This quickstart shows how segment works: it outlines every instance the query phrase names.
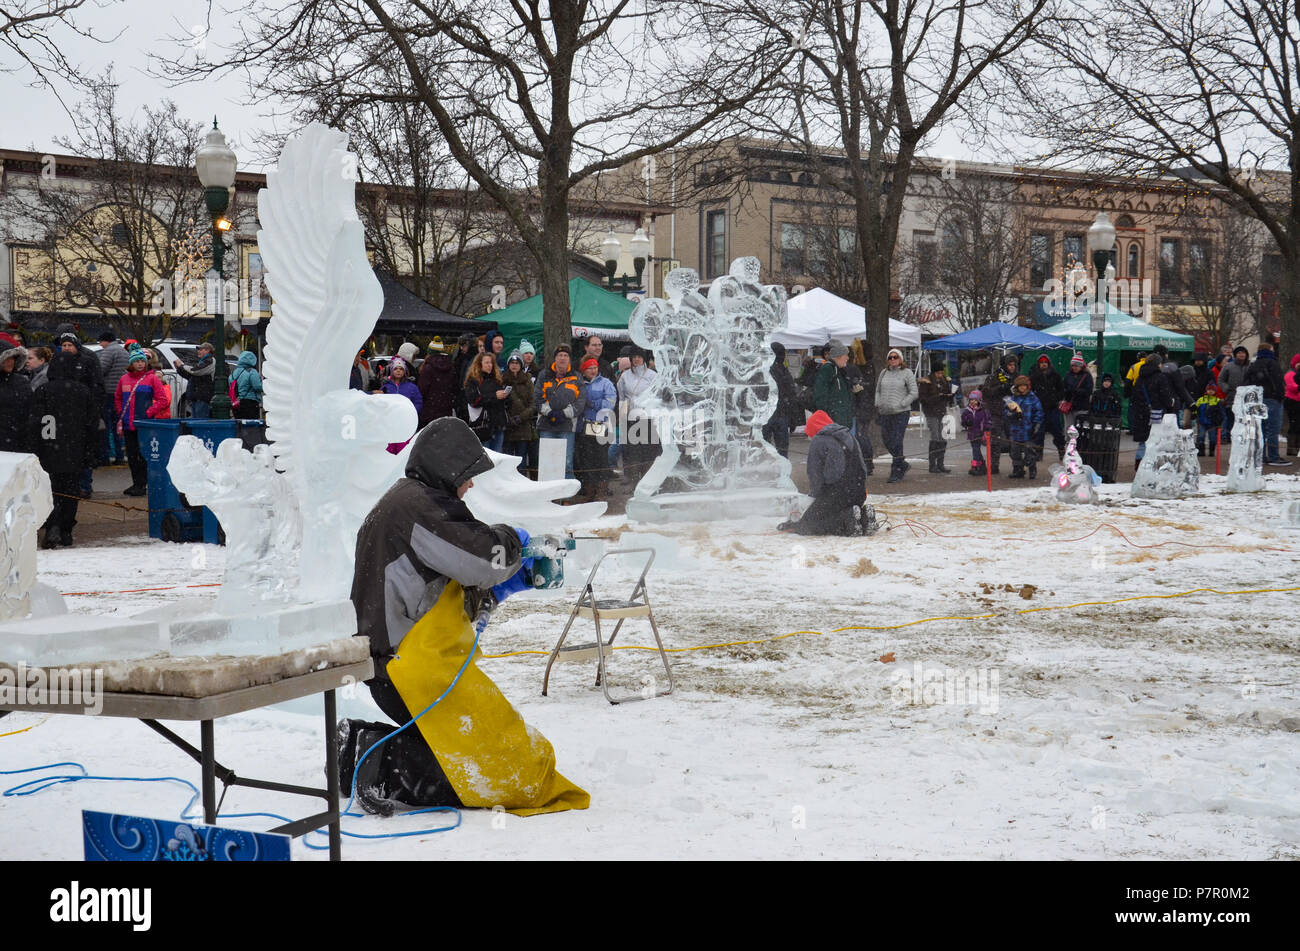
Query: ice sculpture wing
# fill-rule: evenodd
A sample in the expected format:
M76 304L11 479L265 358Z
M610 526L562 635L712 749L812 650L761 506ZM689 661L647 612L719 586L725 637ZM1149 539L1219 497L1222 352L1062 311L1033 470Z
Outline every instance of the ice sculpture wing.
M311 447L307 434L315 401L328 391L346 387L353 359L383 308L383 293L365 254L363 227L355 211L355 162L348 152L346 134L314 122L284 147L277 169L267 174L267 187L258 193L259 245L266 264L266 281L273 299L272 319L268 323L264 370L267 431L278 465L302 498Z

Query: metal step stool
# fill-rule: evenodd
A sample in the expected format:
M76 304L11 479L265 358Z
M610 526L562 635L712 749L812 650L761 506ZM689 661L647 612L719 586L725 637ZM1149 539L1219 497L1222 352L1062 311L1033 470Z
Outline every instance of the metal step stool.
M557 660L564 662L588 662L595 658L597 665L597 684L611 704L615 704L669 695L673 689L672 671L659 634L646 591L645 578L655 558L655 551L651 548L617 549L604 552L591 569L563 631L549 657L544 677L542 695L547 696L551 669ZM653 692L643 691L615 698L610 694L606 669L607 653L612 647L625 620L644 616L649 622L668 680L667 690L656 686ZM648 553L648 558L628 598L597 598L594 589L594 580L606 557ZM564 642L577 617L593 620L597 639L593 642L564 647ZM601 622L615 619L617 623L607 642L603 640Z

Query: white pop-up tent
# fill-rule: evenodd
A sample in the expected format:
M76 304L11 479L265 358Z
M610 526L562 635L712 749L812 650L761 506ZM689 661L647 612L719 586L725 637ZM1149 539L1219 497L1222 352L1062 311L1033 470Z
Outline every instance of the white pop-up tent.
M820 288L815 288L790 298L788 305L787 327L773 335L772 340L788 347L800 349L819 346L831 340L846 343L865 335L865 312L864 308ZM920 328L890 319L889 324L889 342L891 347L921 347Z

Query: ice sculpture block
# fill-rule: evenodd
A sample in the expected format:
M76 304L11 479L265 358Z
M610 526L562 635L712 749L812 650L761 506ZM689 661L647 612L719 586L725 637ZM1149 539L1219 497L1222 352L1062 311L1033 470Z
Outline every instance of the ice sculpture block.
M768 369L773 358L767 342L772 334L786 325L786 296L782 287L759 285L759 259L746 256L733 261L728 274L712 281L707 298L699 293L699 275L689 268L677 268L664 281L669 300L649 299L638 304L628 323L633 341L655 352L658 376L639 405L654 420L663 450L638 484L625 509L629 518L645 521L712 520L758 515L785 516L798 506L799 494L790 476L790 462L761 436L761 428L775 410L778 395Z
M53 502L49 479L33 454L0 452L0 621L27 617L31 609L31 593L36 580L37 531L52 512Z
M1078 429L1071 425L1068 430L1068 444L1063 463L1053 464L1050 468L1054 496L1057 501L1069 504L1097 504L1099 499L1095 484L1100 481L1091 467L1084 464L1077 450Z
M560 479L534 482L518 472L520 457L485 450L494 464L494 469L473 478L474 485L466 494L464 500L476 519L491 524L503 523L524 529L532 535L562 531L576 524L603 515L607 507L605 502L583 503L565 507L554 504L553 500L568 497L580 489L581 483L577 480ZM565 448L562 440L542 440L543 446L549 442Z
M1263 489L1265 485L1263 470L1264 460L1264 425L1268 411L1262 399L1262 388L1258 386L1239 386L1235 391L1233 410L1234 419L1231 434L1231 447L1226 482L1226 492L1251 492Z
M1200 465L1194 443L1195 431L1179 429L1175 415L1167 413L1150 431L1145 455L1136 471L1130 495L1139 498L1176 499L1199 492Z

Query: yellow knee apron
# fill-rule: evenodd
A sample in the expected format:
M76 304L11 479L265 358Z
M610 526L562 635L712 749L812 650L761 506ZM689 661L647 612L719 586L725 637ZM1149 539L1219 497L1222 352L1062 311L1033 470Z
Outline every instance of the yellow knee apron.
M471 659L457 685L434 707L415 722L465 807L491 808L500 804L506 811L523 816L589 807L590 795L557 772L553 747L545 737L528 726L495 685ZM464 607L464 592L459 582L449 581L436 604L405 635L386 672L413 717L438 698L452 681L474 643L474 631Z

